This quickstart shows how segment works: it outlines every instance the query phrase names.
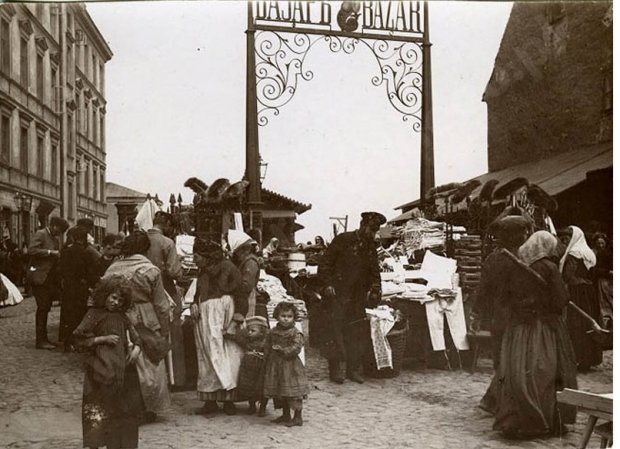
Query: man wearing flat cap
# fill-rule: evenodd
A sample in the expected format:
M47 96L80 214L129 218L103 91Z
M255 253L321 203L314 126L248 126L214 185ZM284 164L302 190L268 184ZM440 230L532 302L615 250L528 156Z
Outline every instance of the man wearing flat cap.
M69 226L68 222L60 217L51 217L49 226L36 232L31 239L28 251L30 261L27 275L33 291L37 306L35 323L36 329L36 349L53 349L56 347L48 340L47 327L48 314L54 300L60 299L60 283L57 271L58 258L61 246L60 239Z
M361 371L365 352L369 339L369 327L365 319L365 308L378 306L381 296L381 283L378 259L374 238L380 227L387 219L377 212L364 212L362 216L359 229L352 232L346 232L336 236L327 250L319 265L319 276L325 287L324 292L327 303L328 329L322 354L328 359L330 380L342 384L344 380L341 370L341 363L346 361L346 374L349 379L359 383L364 382Z

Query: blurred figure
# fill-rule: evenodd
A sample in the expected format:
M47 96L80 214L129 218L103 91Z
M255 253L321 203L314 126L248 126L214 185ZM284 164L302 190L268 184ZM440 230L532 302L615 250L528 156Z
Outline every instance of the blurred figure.
M72 334L86 314L89 289L93 288L99 279L99 266L91 263L86 248L88 244L86 231L82 228L74 227L68 231L67 236L70 243L61 250L58 267L62 283L63 297L61 304L59 335L59 341L64 342L65 352L71 352L73 348Z
M108 234L103 238L102 245L102 256L100 260L100 273L102 276L105 272L114 261L120 257L122 244L124 239L124 234Z
M593 237L594 246L593 250L596 256L597 261L595 266L592 270L592 273L601 309L602 321L602 327L609 330L613 329L613 277L612 273L613 267L613 252L609 243L608 237L602 233L596 233Z
M263 249L262 253L263 257L267 259L273 255L278 249L279 245L279 241L277 238L273 237L270 241L268 245Z
M601 324L601 310L594 286L591 280L590 270L596 265L597 260L595 254L587 244L583 231L574 225L569 228L559 231L558 236L567 248L560 261L559 267L564 280L568 287L570 300ZM567 324L573 345L579 370L586 371L602 362L602 351L590 332L590 323L571 307L567 314Z

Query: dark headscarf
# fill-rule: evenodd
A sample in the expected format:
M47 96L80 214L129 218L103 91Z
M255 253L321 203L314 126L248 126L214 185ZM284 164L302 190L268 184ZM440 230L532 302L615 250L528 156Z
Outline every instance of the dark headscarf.
M509 215L496 220L489 226L489 231L498 241L501 246L505 248L513 248L521 246L524 242L524 234L528 235L532 230L533 225L531 221L522 216L516 215Z

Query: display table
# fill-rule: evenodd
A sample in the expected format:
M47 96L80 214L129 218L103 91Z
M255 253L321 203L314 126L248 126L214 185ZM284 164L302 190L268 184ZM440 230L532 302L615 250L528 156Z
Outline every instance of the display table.
M596 394L578 390L565 389L557 394L557 398L558 402L575 406L577 407L578 411L588 414L588 420L585 428L582 434L578 448L582 449L586 448L599 418L613 423L613 393L605 394ZM611 447L612 443L611 439L604 436L601 447Z

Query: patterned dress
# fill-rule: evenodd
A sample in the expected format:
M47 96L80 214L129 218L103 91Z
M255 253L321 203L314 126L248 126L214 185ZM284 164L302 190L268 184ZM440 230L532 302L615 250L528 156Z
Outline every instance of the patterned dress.
M129 332L134 343L139 343L139 338L123 313L111 312L104 309L91 308L73 334L79 347L89 349L91 353L86 368L86 375L84 381L82 412L83 447L138 448L138 437L139 415L142 410L142 400L138 375L135 365L126 365L125 360L127 353L127 333ZM111 334L118 335L121 341L114 346L94 344L94 338Z
M299 357L304 341L303 334L293 325L287 328L278 323L276 327L271 330L267 337L265 345L265 359L264 396L268 398L287 399L300 399L308 394L309 389L304 367ZM281 346L282 350L276 351L271 348L275 345Z

